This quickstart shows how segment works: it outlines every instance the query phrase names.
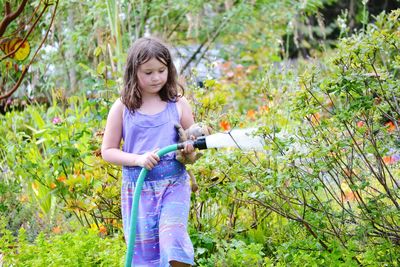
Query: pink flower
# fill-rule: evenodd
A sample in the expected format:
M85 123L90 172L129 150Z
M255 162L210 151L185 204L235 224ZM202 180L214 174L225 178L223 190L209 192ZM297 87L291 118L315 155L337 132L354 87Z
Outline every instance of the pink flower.
M58 117L54 117L52 121L53 124L58 124L62 123L62 122L61 118Z

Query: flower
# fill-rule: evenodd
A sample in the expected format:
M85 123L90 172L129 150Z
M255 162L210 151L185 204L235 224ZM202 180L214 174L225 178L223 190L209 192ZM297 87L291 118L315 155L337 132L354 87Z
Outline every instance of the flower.
M391 165L397 163L399 160L400 162L400 155L394 155L390 156L386 156L382 157L383 162L388 165Z
M219 65L220 69L224 70L225 71L231 68L232 63L231 61L227 61L223 63L220 63Z
M61 227L59 226L55 226L52 230L53 233L57 234L61 233Z
M29 201L29 199L27 195L21 195L20 197L20 201L23 203L25 203Z
M60 175L62 176L59 176L56 180L60 182L65 182L66 181L66 177L64 175Z
M99 228L99 233L105 235L107 234L107 228L103 225L102 224Z
M86 173L85 172L85 176L84 174L86 181L90 182L91 178L92 178L92 174Z
M259 107L260 112L268 112L269 111L269 107L266 105Z
M318 124L320 121L321 116L319 112L312 114L311 117L311 123L314 125Z
M396 127L392 121L388 122L384 125L387 127L387 131L390 132L394 132L396 129Z
M51 183L50 186L51 189L54 189L58 186L54 183Z
M230 126L229 122L224 120L225 121L221 121L220 123L220 127L224 130L226 131L230 130L231 126Z
M347 177L351 177L353 172L351 171L353 170L345 169L344 172Z
M358 121L357 123L357 127L361 128L362 127L366 124L365 123L364 121Z
M61 118L57 117L54 117L52 121L52 123L57 125L58 124L62 123L62 122Z
M247 115L248 118L252 120L255 120L256 119L255 115L256 115L255 111L251 109L252 110L248 110Z
M228 79L232 79L235 75L235 73L233 71L229 71L229 73L228 71L226 75Z

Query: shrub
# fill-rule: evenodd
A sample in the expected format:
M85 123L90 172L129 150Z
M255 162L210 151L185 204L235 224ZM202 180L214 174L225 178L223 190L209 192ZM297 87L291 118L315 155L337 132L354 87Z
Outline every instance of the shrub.
M14 237L9 230L3 230L0 239L0 251L2 251L5 266L30 266L34 267L49 266L80 266L123 266L125 251L125 244L122 238L118 236L101 238L97 230L81 228L73 232L48 235L41 233L37 236L33 243L28 242L26 230L21 227L18 237Z

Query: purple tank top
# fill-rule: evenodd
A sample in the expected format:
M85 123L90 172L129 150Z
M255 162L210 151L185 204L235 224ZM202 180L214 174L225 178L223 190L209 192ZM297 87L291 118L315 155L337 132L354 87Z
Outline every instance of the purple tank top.
M125 107L123 118L123 123L122 136L124 141L123 146L123 151L136 154L143 154L157 148L161 148L178 142L178 134L174 126L176 124L180 122L178 111L175 102L168 102L166 108L162 111L153 115L146 115L136 111L132 113ZM164 155L163 159L175 159L175 152Z

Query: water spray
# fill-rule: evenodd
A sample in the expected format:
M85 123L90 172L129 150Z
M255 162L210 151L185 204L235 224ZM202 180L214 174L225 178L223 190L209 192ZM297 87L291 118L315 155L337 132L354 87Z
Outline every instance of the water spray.
M224 148L229 147L238 148L242 150L257 150L262 151L264 148L264 140L262 137L255 135L257 129L253 128L247 129L235 129L231 131L223 133L218 133L211 135L203 137L198 138L194 143L194 147L199 149L218 148Z
M225 148L229 147L238 148L242 150L256 150L260 151L264 150L264 140L262 137L255 135L257 129L253 128L247 129L237 129L224 133L219 133L199 138L194 141L186 141L193 144L194 148L200 149L219 148ZM145 177L147 176L148 171L146 168L142 168L136 183L131 211L130 230L125 267L130 267L132 264L132 260L136 238L136 231L137 215L140 196ZM160 157L168 153L185 148L185 143L180 143L167 146L157 151L157 155Z

